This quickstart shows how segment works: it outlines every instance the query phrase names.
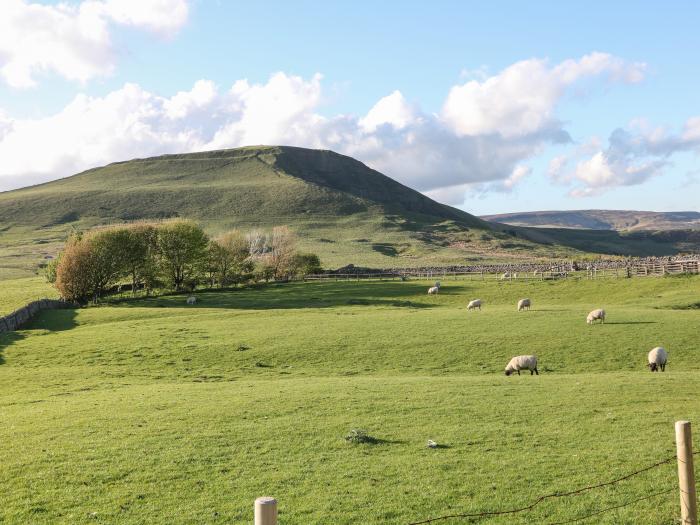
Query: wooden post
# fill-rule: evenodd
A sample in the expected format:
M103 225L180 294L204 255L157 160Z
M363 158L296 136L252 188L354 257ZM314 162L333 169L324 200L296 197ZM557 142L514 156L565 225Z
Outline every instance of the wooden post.
M675 426L677 452L679 487L681 507L681 523L685 525L697 525L697 507L693 460L693 453L691 429L691 423L688 421L676 421Z
M260 497L255 500L254 513L254 525L277 525L277 500L271 497Z

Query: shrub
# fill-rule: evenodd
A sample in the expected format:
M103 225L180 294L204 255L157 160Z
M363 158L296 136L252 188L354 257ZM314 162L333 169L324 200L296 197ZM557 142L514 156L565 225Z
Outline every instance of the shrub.
M343 438L348 442L354 444L375 444L379 442L379 440L367 434L366 430L358 429L353 429Z

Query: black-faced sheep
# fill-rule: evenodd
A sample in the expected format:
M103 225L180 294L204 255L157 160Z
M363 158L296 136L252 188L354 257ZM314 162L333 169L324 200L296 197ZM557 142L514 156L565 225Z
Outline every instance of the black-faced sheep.
M505 375L508 376L516 372L520 375L520 370L530 370L531 375L536 374L538 375L537 362L537 356L533 355L522 355L511 358L505 369Z
M517 308L518 311L523 311L521 310L527 309L529 310L531 306L531 301L529 298L525 298L518 301Z
M648 357L648 365L651 372L655 372L659 370L664 372L667 361L667 351L662 347L655 347L649 352Z

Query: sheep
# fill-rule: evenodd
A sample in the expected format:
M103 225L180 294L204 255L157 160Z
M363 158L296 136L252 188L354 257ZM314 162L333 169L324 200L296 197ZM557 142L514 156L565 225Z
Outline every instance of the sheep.
M520 375L520 370L530 370L531 374L539 375L537 367L537 356L533 355L522 355L511 358L505 369L505 375L508 376L516 372Z
M430 295L434 294L438 294L439 290L439 287L437 286L433 286L428 289L428 294Z
M588 315L586 320L587 324L592 324L596 320L600 320L601 323L604 323L605 319L605 314L606 316L605 310L601 309L597 309L592 311L588 314Z
M188 296L186 300L187 305L191 305L195 304L197 300L196 297L192 296Z
M531 306L531 301L528 297L523 299L519 300L517 304L517 310L520 311L527 309L529 310Z
M510 278L510 273L508 272L502 273L501 280L506 280Z
M470 301L467 306L467 310L472 310L477 308L481 311L482 302L479 298L474 300Z
M649 352L648 357L648 365L651 372L655 372L660 369L664 373L667 360L667 351L662 347L655 347Z

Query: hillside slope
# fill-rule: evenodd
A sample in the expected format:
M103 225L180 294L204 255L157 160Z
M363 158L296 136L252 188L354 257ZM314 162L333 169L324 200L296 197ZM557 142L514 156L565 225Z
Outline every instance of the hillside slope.
M232 228L251 229L287 225L299 234L302 248L319 254L325 267L338 267L351 264L378 268L438 265L537 258L581 257L586 252L641 255L675 253L679 248L667 239L629 238L610 232L534 229L490 223L465 212L434 201L351 158L333 152L281 146L259 146L217 151L161 156L115 163L41 185L0 193L0 279L32 275L46 259L55 256L71 230L144 219L189 218L200 222L212 236Z
M700 230L700 212L664 212L621 210L573 210L569 211L542 211L515 213L510 213L482 216L482 219L513 225L538 227L628 231L640 231L688 230L695 229Z
M290 147L269 147L261 146L189 154L171 155L115 163L52 182L0 194L0 275L4 270L5 277L26 275L44 258L53 256L71 229L84 229L95 225L145 219L184 217L197 220L213 235L234 227L247 230L287 224L299 234L304 248L320 253L325 266L336 267L351 263L379 267L412 266L428 264L463 263L466 257L509 257L512 251L526 255L569 254L571 250L557 250L525 241L513 242L509 234L493 230L491 225L465 212L436 202L353 159L333 152Z

